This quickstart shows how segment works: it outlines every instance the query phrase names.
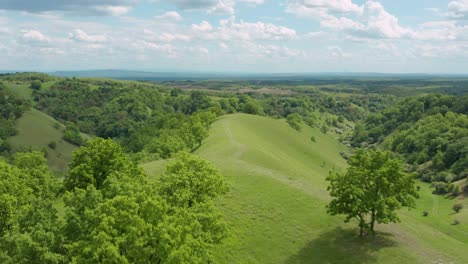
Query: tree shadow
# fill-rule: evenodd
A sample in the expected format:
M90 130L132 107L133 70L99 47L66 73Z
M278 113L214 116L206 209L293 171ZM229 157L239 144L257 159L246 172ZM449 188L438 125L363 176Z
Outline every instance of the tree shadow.
M334 229L322 234L318 237L310 242L296 254L285 261L285 264L326 263L375 263L377 260L377 256L376 252L383 248L393 247L397 244L394 242L391 233L377 232L375 240L370 236L361 238L358 234L359 231L355 229L350 229L336 228Z

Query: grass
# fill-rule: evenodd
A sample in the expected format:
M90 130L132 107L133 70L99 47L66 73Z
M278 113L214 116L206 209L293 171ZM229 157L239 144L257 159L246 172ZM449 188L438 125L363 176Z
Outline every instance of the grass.
M429 186L421 182L421 198L417 203L417 208L411 211L402 210L400 214L402 220L401 224L377 225L378 238L375 242L371 238L359 239L355 223L344 224L341 216L328 216L325 207L330 198L326 190L327 185L325 178L330 170L343 170L346 164L338 152L345 149L336 139L334 135L325 135L315 128L303 127L302 131L298 132L289 127L285 121L243 114L222 116L212 127L209 137L197 153L215 164L222 172L231 184L232 190L224 197L217 201L224 212L231 228L232 236L215 250L216 263L433 263L468 263L468 209L464 209L458 214L452 214L452 204L460 202L468 208L467 200L455 200L433 195ZM142 165L144 169L154 177L163 172L164 162L154 162ZM458 225L451 225L455 218L462 223ZM431 213L426 218L421 213L426 210ZM311 135L316 137L316 144L310 140Z
M62 173L67 171L69 162L71 161L72 153L76 146L62 140L63 132L65 127L53 118L35 109L32 109L24 113L22 117L18 119L16 127L18 131L18 134L8 139L8 141L16 151L17 150L25 146L30 146L35 150L47 149L47 157L49 168L56 173ZM52 141L56 142L56 148L54 149L47 146Z

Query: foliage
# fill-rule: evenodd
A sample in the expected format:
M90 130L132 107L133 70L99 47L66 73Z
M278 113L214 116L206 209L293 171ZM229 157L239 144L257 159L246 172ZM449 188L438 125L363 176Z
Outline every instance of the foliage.
M455 213L459 213L463 208L463 205L461 204L457 204L453 205L453 210Z
M134 175L121 171L117 173L109 173L100 190L91 185L84 189L76 189L72 192L67 193L65 200L67 210L65 230L66 241L65 246L69 251L67 257L68 261L83 263L96 263L104 260L120 263L208 263L213 261L210 250L214 245L221 242L227 236L227 226L221 215L214 206L212 202L213 195L224 193L225 189L217 191L212 188L221 187L215 184L223 181L222 177L213 166L197 157L185 153L177 156L167 170L173 178L168 177L162 178L159 182L160 186L148 183L144 178L134 179ZM198 194L200 199L194 199L191 206L186 206L181 203L174 203L172 197L166 195L169 189L177 193L185 193L190 190L189 183L174 185L178 180L183 182L187 175L201 175L212 182L201 179L192 191ZM208 194L201 194L202 190L209 190Z
M204 203L213 199L222 194L226 193L228 189L223 177L213 165L198 157L184 152L175 155L175 159L168 164L166 172L161 178L160 193L172 204L181 207L191 207L197 204Z
M331 182L328 189L333 199L328 206L328 212L333 215L340 214L346 214L346 223L352 219L358 220L360 229L360 234L362 237L364 228L369 228L373 235L375 235L374 227L376 223L383 223L398 222L399 218L396 211L403 207L414 207L415 203L414 199L418 196L412 175L405 174L401 169L401 165L399 161L391 158L391 153L378 151L357 149L355 154L348 161L349 167L346 173L342 174L338 173L331 173L327 180Z
M30 87L31 89L36 90L40 90L42 86L42 82L39 80L35 80L31 82Z
M286 119L289 125L294 129L300 131L301 127L302 119L300 115L296 113L292 113L294 114L289 114Z
M9 92L6 85L0 81L0 153L10 151L10 147L5 139L16 134L15 124L15 120L19 118L30 107L30 103L17 97Z
M79 146L83 144L84 143L84 139L83 139L79 130L77 126L76 126L71 122L67 122L66 127L64 134L63 139L68 142Z
M86 145L74 151L69 173L65 179L64 184L67 190L72 190L76 188L86 189L90 185L99 190L108 176L117 173L129 174L135 176L140 173L136 166L130 162L128 158L123 152L121 147L113 141L100 138L95 138L89 141L88 141Z

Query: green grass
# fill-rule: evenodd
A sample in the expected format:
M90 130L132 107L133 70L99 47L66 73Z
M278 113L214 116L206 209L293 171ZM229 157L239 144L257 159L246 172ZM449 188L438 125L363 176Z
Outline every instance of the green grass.
M346 164L338 152L345 149L336 139L334 135L325 135L315 128L303 127L302 131L298 132L289 127L285 121L243 114L225 115L212 125L209 137L197 153L212 162L221 170L232 186L232 190L224 197L217 201L224 212L231 228L232 236L222 245L215 249L216 263L434 263L468 263L468 203L464 200L457 201L432 195L429 185L421 183L421 198L417 203L417 208L411 211L401 210L402 223L376 226L379 232L377 240L357 238L356 223L344 224L342 216L327 216L325 206L330 198L326 190L327 184L325 178L330 170L343 170ZM155 162L142 165L145 171L154 177L163 172L165 162ZM465 203L465 209L459 214L452 214L451 207L456 202ZM451 225L454 218L460 219L461 225ZM431 212L428 217L421 216L424 210ZM312 135L316 137L316 144L309 139Z
M35 109L32 109L24 113L22 117L18 119L16 127L18 131L18 134L8 139L8 142L17 150L23 146L31 146L35 150L47 149L48 154L47 157L49 167L53 172L62 173L68 169L68 165L71 160L72 153L76 146L62 140L63 132L65 127L53 118ZM49 148L48 145L52 141L56 141L56 148L54 149ZM58 124L58 129L56 128L56 124Z
M5 82L5 83L10 91L19 97L23 99L30 100L32 99L32 90L29 86L31 85L28 83L23 83L9 82Z

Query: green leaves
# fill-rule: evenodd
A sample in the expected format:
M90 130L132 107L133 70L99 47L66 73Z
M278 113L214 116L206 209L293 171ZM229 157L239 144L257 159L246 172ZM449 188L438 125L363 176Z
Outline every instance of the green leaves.
M168 164L166 172L161 178L160 192L169 202L175 205L183 207L190 207L198 203L202 203L210 200L218 196L227 192L228 187L222 176L219 172L213 165L197 156L183 152L176 155L175 159Z
M357 149L355 154L348 160L349 168L345 174L335 173L331 173L327 180L331 182L328 188L333 199L326 209L331 215L342 214L346 215L346 221L353 219L357 219L361 228L361 236L363 227L370 227L372 232L374 232L374 222L383 223L398 222L399 218L395 211L403 207L415 207L415 200L418 196L412 175L408 175L401 170L401 165L399 161L391 158L391 152L371 151L366 151L362 149Z
M109 175L119 172L131 175L137 175L142 173L139 170L125 155L119 145L111 140L107 140L99 138L95 138L87 143L86 146L77 149L73 154L73 159L70 165L70 171L64 183L67 190L72 190L75 188L81 188L86 189L87 185L92 185L99 190Z

